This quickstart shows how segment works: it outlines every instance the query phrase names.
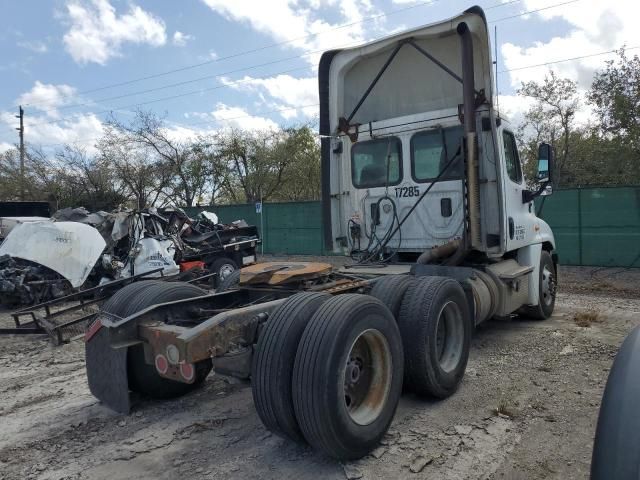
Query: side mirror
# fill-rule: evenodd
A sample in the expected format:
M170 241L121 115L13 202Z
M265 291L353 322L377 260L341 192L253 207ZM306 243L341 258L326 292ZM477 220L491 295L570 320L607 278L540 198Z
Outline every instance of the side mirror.
M538 183L546 183L551 181L551 173L553 169L554 159L554 154L553 149L551 145L547 143L541 143L539 147L538 154L538 160L537 179Z
M536 198L540 196L547 196L552 194L553 192L551 184L553 167L554 167L554 154L552 146L547 143L541 143L538 152L538 165L536 179L539 185L537 191L522 190L522 197L523 203L527 203L531 202Z

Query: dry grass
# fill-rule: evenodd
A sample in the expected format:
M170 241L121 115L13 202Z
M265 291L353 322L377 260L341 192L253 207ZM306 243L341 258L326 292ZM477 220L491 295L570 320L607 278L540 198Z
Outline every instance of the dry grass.
M493 413L497 416L502 416L510 418L514 418L515 417L515 413L514 412L510 407L508 403L505 399L501 399L496 409L494 409Z
M601 322L602 318L601 314L596 310L588 310L575 313L573 317L574 323L580 327L587 328L592 326L592 324Z

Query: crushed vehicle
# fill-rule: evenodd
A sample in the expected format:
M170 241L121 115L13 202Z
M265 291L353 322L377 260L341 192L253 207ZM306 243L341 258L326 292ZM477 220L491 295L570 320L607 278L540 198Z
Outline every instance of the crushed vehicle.
M200 386L210 371L250 379L255 407L265 426L279 436L307 444L337 459L356 459L368 454L379 442L392 422L403 388L425 398L445 399L455 393L464 377L474 328L488 319L516 316L539 320L548 319L554 311L558 260L553 232L535 213L533 199L549 192L554 163L553 149L546 143L539 145L538 189L527 190L512 127L494 106L493 73L487 21L482 8L474 6L455 17L363 45L324 53L319 66L323 225L327 250L351 254L356 263L337 272L328 264L286 262L252 265L232 274L213 295L191 285L142 282L121 289L105 303L84 336L89 390L106 405L120 412L129 412L132 391L155 398L177 397Z
M221 225L213 214L207 212L196 219L189 218L182 210L175 208L159 211L152 209L137 211L98 212L92 213L83 208L69 208L57 211L51 219L22 221L16 221L0 247L0 302L9 305L23 305L36 304L65 296L77 291L144 274L148 277L167 276L179 276L188 277L192 269L210 273L215 287L241 265L248 265L256 262L255 246L259 243L257 228L240 221L230 225Z
M106 245L105 241L95 228L75 222L54 222L46 221L21 223L14 228L0 246L0 302L7 304L24 304L39 303L46 300L63 296L84 285L92 272Z

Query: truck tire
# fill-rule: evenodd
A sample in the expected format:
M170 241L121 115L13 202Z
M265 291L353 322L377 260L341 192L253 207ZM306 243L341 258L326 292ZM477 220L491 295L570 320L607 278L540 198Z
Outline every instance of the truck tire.
M415 277L408 275L387 275L376 282L371 290L370 295L382 301L392 313L397 320L399 317L400 310L403 299L409 287L414 282Z
M543 250L541 253L538 284L539 292L539 298L537 306L526 306L521 309L524 317L536 320L544 320L551 317L555 306L556 270L551 256L548 251Z
M219 284L216 290L217 293L219 293L236 288L239 284L240 278L240 270L236 270L233 272L221 282Z
M259 338L253 360L252 371L252 390L254 402L258 414L266 428L276 434L300 443L305 442L297 422L294 410L292 394L292 383L293 367L300 339L307 324L315 312L331 295L324 293L315 293L305 292L292 295L271 314Z
M154 365L150 365L145 362L143 345L136 345L128 348L127 357L127 369L129 389L147 396L158 399L174 398L182 395L201 385L211 370L212 364L210 359L195 363L195 380L193 384L188 384L168 379L159 375ZM155 304L196 297L207 294L204 290L190 284L177 282L147 281L140 281L132 284L120 290L102 306L102 310L125 318Z
M597 425L591 465L591 480L617 479L624 480L638 479L640 451L640 418L637 407L640 400L640 384L637 380L640 376L640 327L636 327L625 339L613 363L604 392Z
M325 301L312 317L302 336L295 359L292 382L294 409L301 431L309 444L329 455L340 460L361 458L376 446L389 427L395 413L402 390L403 362L402 344L397 324L388 308L377 299L367 295L343 294Z
M238 266L236 262L229 258L225 257L221 257L216 259L209 264L208 268L211 272L217 274L214 278L214 285L218 287L230 276L236 271L238 270Z
M409 288L402 304L399 320L399 326L403 341L405 360L405 386L416 394L444 399L453 394L457 389L465 371L469 353L472 331L472 321L465 294L460 284L453 279L442 277L425 277L417 279Z

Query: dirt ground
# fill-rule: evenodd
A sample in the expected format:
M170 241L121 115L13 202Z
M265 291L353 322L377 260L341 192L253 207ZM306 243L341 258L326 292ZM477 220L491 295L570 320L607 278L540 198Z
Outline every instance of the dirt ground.
M405 393L391 428L379 447L361 461L344 464L270 434L262 425L253 407L249 384L211 374L202 389L176 400L161 403L137 398L131 415L119 415L104 407L89 393L85 380L83 344L79 340L58 348L50 346L46 337L0 336L0 479L234 479L345 479L431 478L446 479L568 479L588 477L593 437L601 397L611 363L623 338L640 320L640 271L601 270L565 267L560 270L561 285L553 318L540 322L518 320L486 322L476 331L466 375L457 394L444 401L427 401ZM1 313L0 323L9 324L8 314Z

